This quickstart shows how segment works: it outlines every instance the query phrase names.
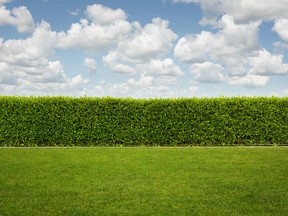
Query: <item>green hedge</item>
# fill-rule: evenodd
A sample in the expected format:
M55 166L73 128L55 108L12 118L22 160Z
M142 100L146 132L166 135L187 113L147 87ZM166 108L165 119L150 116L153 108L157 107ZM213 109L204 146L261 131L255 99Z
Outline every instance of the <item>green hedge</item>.
M288 98L266 97L205 98L175 99L145 99L95 98L85 97L81 98L61 97L11 97L1 96L0 101L0 146L52 146L56 145L63 146L97 146L102 145L106 146L121 145L125 146L144 145L150 146L159 145L163 146L192 145L282 145L288 145Z

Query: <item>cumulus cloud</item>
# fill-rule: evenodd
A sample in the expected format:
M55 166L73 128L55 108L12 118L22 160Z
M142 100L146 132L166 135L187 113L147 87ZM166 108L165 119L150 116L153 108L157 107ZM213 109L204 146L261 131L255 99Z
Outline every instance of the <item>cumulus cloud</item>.
M262 87L266 86L269 80L269 78L268 76L254 75L246 75L248 76L240 77L233 77L229 78L228 84L229 83L231 85L237 85L249 87L249 88Z
M139 80L137 80L133 78L129 79L127 82L127 83L129 86L144 88L151 88L154 84L154 77L148 75L144 73L141 73L140 76Z
M135 77L131 78L125 82L121 83L109 83L105 81L101 81L95 88L97 95L114 95L118 96L122 95L126 96L128 95L134 97L165 97L163 96L170 97L177 96L178 94L181 95L177 90L173 89L173 87L179 85L178 77L172 76L152 76L143 72L139 73L141 74L136 74Z
M137 67L138 70L146 73L150 75L161 75L176 76L180 76L184 75L184 72L176 65L172 59L168 58L162 61L160 60L152 60L146 63L142 64L138 64Z
M87 16L89 20L85 19L81 19L79 23L73 23L68 31L66 32L63 31L58 34L58 42L57 47L66 49L71 48L87 50L99 51L106 50L110 49L114 47L124 38L132 31L132 27L130 23L126 20L127 17L125 12L120 9L114 10L104 6L96 4L92 5L88 5L86 11Z
M200 5L204 14L204 17L200 23L205 24L213 23L221 16L225 14L231 15L237 23L253 22L258 20L269 21L283 17L288 17L288 11L284 5L288 5L288 0L278 0L273 2L272 5L270 1L264 0L217 0L213 1L209 0L172 0L172 2L177 3L196 3Z
M84 61L83 65L84 63L84 65L88 70L90 74L91 74L95 73L97 68L97 64L95 60L92 58L85 58Z
M3 62L0 62L0 72L1 70L0 79L0 84L9 85L16 85L17 83L17 79L14 75L14 72L10 69L8 64Z
M59 83L65 83L67 78L65 76L62 64L58 61L49 61L48 57L54 53L54 48L57 38L56 32L52 32L50 26L46 21L42 21L36 28L30 37L24 39L0 40L0 52L1 72L0 76L1 84L7 87L4 89L23 91L26 89L32 90L33 88L40 89L40 88L44 90L47 86L51 86L53 83L59 85ZM8 84L12 88L7 88Z
M66 30L59 32L52 31L50 25L45 21L35 24L33 18L28 9L22 6L10 10L3 5L10 0L0 0L0 25L13 25L19 33L31 32L26 39L13 39L5 40L0 38L0 92L20 92L24 94L42 92L52 93L79 94L90 82L81 75L76 75L68 77L61 62L54 59L55 49L79 49L103 54L102 61L111 71L121 74L130 75L124 83L116 83L100 82L95 88L95 92L110 95L156 96L184 94L188 95L196 93L199 89L200 83L226 83L230 85L244 86L249 88L266 86L271 75L281 75L288 74L288 64L284 63L284 55L275 54L261 48L258 39L259 28L263 20L275 20L273 29L283 41L283 44L288 44L287 30L288 22L287 10L283 6L288 0L279 0L268 5L265 0L218 0L214 1L204 0L171 0L175 3L195 3L200 5L204 13L201 23L213 25L214 31L203 31L198 34L187 35L179 39L175 47L174 42L179 36L169 28L169 21L161 18L154 18L151 22L141 26L139 22L130 22L125 11L121 9L114 9L97 4L88 5L84 13L86 17L73 24ZM95 73L99 63L92 58L84 58L83 63L90 73ZM189 68L193 82L189 90L188 82L181 77L185 74L182 68ZM181 68L176 63L175 59L189 65ZM174 48L174 59L170 57L169 52ZM73 15L78 15L79 11L67 11ZM185 86L182 90L172 89L182 87L183 82Z
M184 37L181 38L174 49L174 56L179 60L183 62L190 63L199 62L203 62L207 60L208 58L207 54L209 53L210 46L209 46L212 34L209 32L204 31L200 33L202 34L192 35L188 35Z
M283 61L283 55L273 55L269 52L267 50L263 49L258 52L258 55L250 58L250 64L252 68L251 68L249 72L250 74L265 75L275 75L288 74L288 64L284 64Z
M3 5L7 3L11 2L11 0L0 0L0 5Z
M199 0L172 0L173 3L199 3Z
M78 16L80 13L79 9L74 10L73 11L71 10L66 11L72 16Z
M203 63L197 64L193 64L190 66L190 70L194 77L198 82L207 83L218 83L224 81L224 77L222 73L221 72L223 69L221 65L212 63L213 62L205 62Z
M284 55L273 55L268 51L260 47L258 40L258 35L259 27L261 23L257 21L248 23L236 24L232 16L224 15L218 23L216 27L220 30L215 33L204 31L199 34L185 36L180 39L174 49L174 56L180 61L191 64L190 69L196 81L201 82L208 82L212 83L223 82L227 82L232 85L240 85L248 87L262 87L266 85L269 80L268 76L286 74L288 73L288 65L284 63ZM282 23L276 21L275 23L274 30L280 32L279 29L283 30L285 28L282 19ZM223 73L224 71L228 73L230 77L224 77Z
M286 90L283 90L283 93L286 95L288 95L288 89L284 89Z
M61 31L58 35L59 38L57 46L59 48L66 49L71 48L87 50L98 51L107 50L112 47L113 47L124 37L131 31L131 26L129 22L120 20L120 21L112 23L109 25L102 26L102 25L94 23L90 23L87 19L81 19L79 23L75 23L71 25L70 29L66 32Z
M189 87L188 91L190 92L188 93L194 94L198 92L199 92L199 86L191 86L192 87Z
M226 0L222 0L220 4L222 4L221 12L231 14L236 22L245 22L259 20L269 21L282 17L288 17L288 13L287 9L283 6L288 4L288 0L278 0L273 2L273 4L272 5L270 1L264 0ZM212 8L207 8L209 12L210 10L211 12Z
M179 84L179 78L174 76L158 76L155 81L156 83L156 85L163 86L174 86Z
M146 25L142 28L140 24L136 22L133 25L134 32L128 35L125 39L121 40L117 46L114 51L110 51L107 55L102 58L104 63L113 71L119 73L130 74L134 74L138 70L142 71L150 69L152 73L175 74L179 74L183 72L177 67L171 59L165 59L164 61L156 60L162 55L166 54L173 46L173 41L178 37L173 31L168 28L168 21L156 18L151 21L153 22ZM155 72L158 68L160 71Z
M219 23L220 30L218 32L214 33L203 31L199 34L185 36L180 39L174 49L174 57L180 61L187 63L203 63L208 61L212 62L216 62L229 70L229 74L234 75L243 74L244 67L247 57L255 55L260 48L258 40L259 22L255 22L246 24L236 24L231 16L224 15Z
M267 76L286 74L288 73L288 64L284 64L284 55L273 55L268 51L260 47L258 40L258 34L260 23L259 21L239 24L235 23L232 16L224 15L218 23L219 32L213 33L204 31L199 34L185 36L180 39L174 49L174 56L180 61L191 64L190 70L193 74L195 79L199 82L216 82L228 81L229 84L234 85L240 85L248 87L260 87L265 86L269 79ZM224 77L223 72L228 73L229 77ZM276 32L276 28L283 25L278 23L278 27L273 26Z
M116 83L116 84L111 85L113 84L108 85L109 94L110 93L112 93L113 95L113 93L118 95L119 93L122 94L127 92L131 89L129 87L126 83L120 84Z
M137 78L130 78L126 83L129 87L131 89L137 94L135 95L141 96L156 97L162 94L169 94L172 92L171 87L176 86L180 83L179 82L178 77L172 76L164 76L166 75L158 76L152 76L144 72L141 72L139 77Z
M14 75L23 81L25 80L30 82L31 83L60 83L64 81L65 77L63 67L61 63L62 62L56 61L45 61L47 62L41 64L36 67L30 67L10 65L11 70L15 70Z
M44 83L46 84L40 83L30 82L29 80L25 80L26 82L26 86L22 85L17 86L18 89L21 88L21 94L45 95L48 94L48 95L55 94L57 95L62 94L74 96L81 96L83 91L85 90L85 85L86 87L89 82L89 80L82 77L82 75L77 75L74 77L68 77L64 76L64 80L61 82L56 82Z
M140 61L153 59L163 53L165 53L171 49L173 45L172 42L178 37L173 31L168 28L169 22L160 18L154 18L151 23L147 24L142 28L138 22L131 23L127 21L127 15L124 10L118 9L114 10L110 8L97 4L92 5L88 5L86 11L87 19L82 19L77 23L73 23L69 29L65 32L63 31L58 33L58 40L57 47L64 49L72 48L96 51L105 51L113 49L118 50L118 58L125 58L131 61ZM122 57L120 55L121 52Z
M118 73L127 74L136 76L121 84L105 84L98 86L98 90L105 89L109 92L126 92L131 89L145 89L153 93L153 89L160 91L168 91L170 86L178 84L177 77L184 74L171 58L161 58L172 49L173 43L178 37L169 27L169 22L160 18L155 18L149 23L142 27L138 22L131 23L127 21L127 14L121 9L113 9L97 4L92 5L88 5L85 13L88 19L81 19L78 23L73 23L67 31L56 32L51 30L50 24L43 20L32 29L32 34L25 39L14 39L6 40L0 39L0 66L1 72L0 79L1 91L20 91L24 93L33 92L59 92L70 91L83 88L90 82L80 75L69 77L65 74L63 66L60 61L50 61L49 58L54 54L56 49L76 49L96 51L108 51L107 55L103 56L102 60L109 69ZM2 24L12 24L9 20L12 16L17 17L25 17L17 9L9 11L2 5L3 13L7 19L2 18ZM83 64L92 74L97 70L97 64L95 60L91 58L84 58ZM19 23L18 31L24 31L23 24L20 29ZM20 8L23 12L25 8Z
M130 88L127 83L110 83L105 80L101 80L94 88L92 92L97 94L97 96L123 96L127 94L130 90Z
M49 56L54 53L55 44L57 40L57 33L51 31L50 26L46 21L42 21L37 27L31 36L26 39L10 40L0 42L0 60L9 63L20 65L36 65L42 62L44 57L45 58Z
M0 39L0 80L1 90L7 94L12 94L17 92L19 94L49 94L53 92L61 92L70 93L77 89L78 90L87 84L90 80L85 79L80 75L70 78L64 73L63 64L59 61L50 61L49 57L53 55L55 50L55 46L57 42L57 32L52 32L49 23L43 21L37 25L32 34L32 35L25 39L16 39L6 40Z
M156 76L156 77L149 75L145 73L140 73L140 77L137 79L132 78L128 80L127 85L133 90L134 96L139 97L159 97L159 96L163 97L164 95L168 96L172 96L173 92L174 91L170 88L178 84L178 77L170 76Z
M184 75L184 73L174 62L171 58L161 58L172 49L173 43L178 37L169 27L169 22L160 18L154 18L151 23L146 24L143 28L138 22L132 23L133 31L127 37L120 41L115 50L111 51L105 56L102 59L106 66L111 70L115 72L125 74L134 75L137 77L130 78L127 82L120 84L115 84L104 87L98 86L97 90L107 91L113 93L115 89L122 93L126 91L132 91L134 96L149 96L154 95L158 92L164 92L166 93L170 91L170 86L177 85L178 83L178 77Z
M40 65L34 66L25 66L3 63L0 64L0 68L1 72L0 77L0 83L2 90L6 93L10 93L5 91L9 90L11 93L26 94L45 94L46 91L49 94L55 92L59 94L59 92L68 93L77 89L78 90L84 86L89 83L89 80L85 79L80 75L71 78L66 76L62 64L58 61L49 61L47 60Z
M283 18L275 20L274 26L272 30L276 32L280 37L281 39L287 43L288 43L288 18Z
M9 1L2 0L0 3L0 12L1 16L0 17L0 26L3 25L10 25L14 26L17 30L17 31L21 33L25 33L32 32L35 26L33 18L30 12L25 6L15 7L11 10L7 9L6 8L5 6L1 5L2 4L9 2Z
M142 28L139 23L134 23L133 25L136 30L134 34L132 35L126 40L121 41L118 48L121 53L130 61L141 62L153 59L158 57L159 55L167 53L173 46L173 41L177 39L178 36L169 28L169 22L160 18L154 18L151 23L147 24Z
M90 19L94 22L92 23L103 25L110 25L111 23L121 21L125 21L127 18L126 12L121 9L112 10L114 9L112 9L99 4L95 4L93 5L88 5L86 11L86 13L89 19Z
M89 80L84 78L83 78L81 74L76 75L75 77L69 78L66 77L66 81L65 85L66 85L71 88L76 88L74 87L78 88L89 83ZM66 86L65 87L66 89Z
M103 56L102 60L110 69L111 70L118 73L123 74L134 74L136 72L134 68L132 66L125 64L121 63L119 55L117 52L113 51L114 52L110 52L105 56Z

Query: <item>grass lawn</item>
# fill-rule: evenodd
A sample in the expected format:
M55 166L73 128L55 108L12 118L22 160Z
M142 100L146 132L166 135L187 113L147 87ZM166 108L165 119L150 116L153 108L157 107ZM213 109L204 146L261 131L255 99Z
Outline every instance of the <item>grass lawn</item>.
M187 148L154 148L0 148L0 215L115 215L247 215L287 215L288 209L288 147L273 147Z

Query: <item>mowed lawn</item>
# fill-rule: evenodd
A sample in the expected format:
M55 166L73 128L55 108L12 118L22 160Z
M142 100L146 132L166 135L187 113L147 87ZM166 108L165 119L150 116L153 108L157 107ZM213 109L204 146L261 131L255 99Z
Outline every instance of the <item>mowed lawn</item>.
M255 147L173 148L159 148L155 147L147 148L122 148L0 148L0 215L122 215L247 215L288 215L288 147Z

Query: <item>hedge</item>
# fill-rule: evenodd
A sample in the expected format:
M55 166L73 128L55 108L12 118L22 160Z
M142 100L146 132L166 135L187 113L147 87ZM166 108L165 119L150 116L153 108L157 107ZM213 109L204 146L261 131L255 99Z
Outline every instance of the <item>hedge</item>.
M150 146L185 146L190 145L194 146L253 145L288 145L288 97L279 98L273 97L193 98L167 99L147 99L113 98L108 97L104 98L84 97L80 98L64 97L20 97L0 96L0 146L112 146L116 145L129 146L137 146L141 145Z

